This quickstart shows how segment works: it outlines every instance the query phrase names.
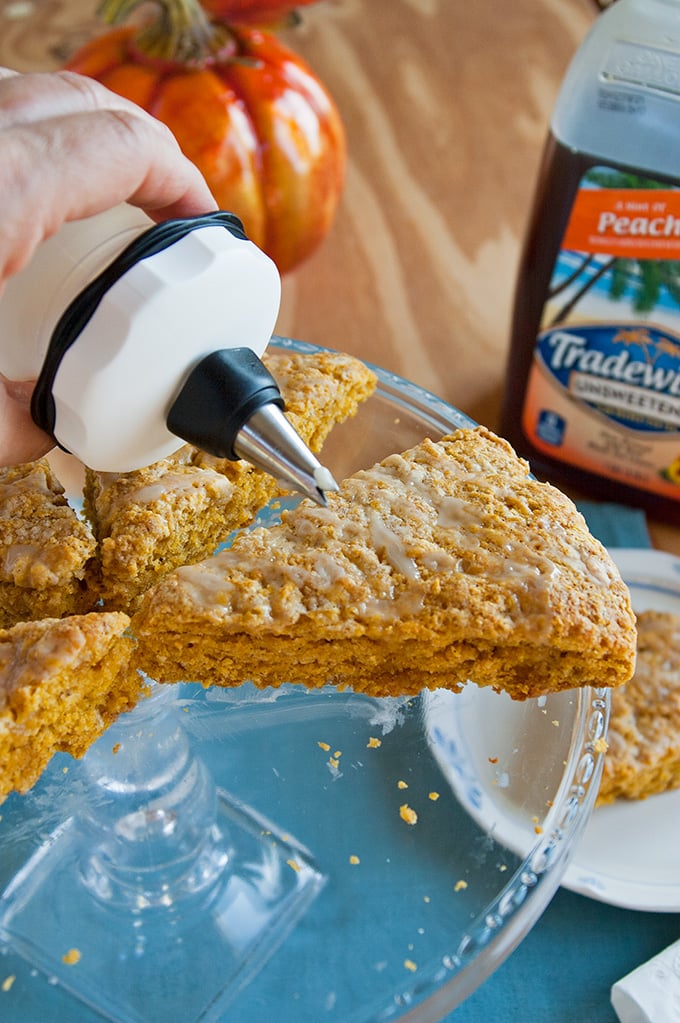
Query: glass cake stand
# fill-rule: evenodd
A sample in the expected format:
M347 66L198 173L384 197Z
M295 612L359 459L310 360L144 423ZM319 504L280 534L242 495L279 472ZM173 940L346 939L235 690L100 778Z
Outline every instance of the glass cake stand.
M114 724L79 763L59 753L27 796L10 796L0 818L0 983L4 1023L41 1023L45 1020L187 1023L387 1023L435 1023L467 997L503 961L539 918L559 884L594 805L602 764L595 745L606 729L610 703L606 691L583 688L519 704L470 682L460 695L443 690L407 699L376 699L328 687L316 691L287 685L261 692L246 681L236 689L150 685L151 696ZM436 438L471 421L435 396L379 368L379 387L352 421L335 428L324 449L324 461L339 478L430 436ZM278 337L277 347L316 352L315 346ZM266 525L279 513L268 507L258 519Z

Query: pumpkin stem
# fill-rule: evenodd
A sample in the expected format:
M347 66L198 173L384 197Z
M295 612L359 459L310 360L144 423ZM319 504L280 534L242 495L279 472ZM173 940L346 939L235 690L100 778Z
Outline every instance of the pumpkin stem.
M236 44L226 25L212 23L198 0L153 0L159 12L141 30L136 39L136 45L146 56L157 60L175 62L185 65L202 66L223 57L236 50ZM99 13L109 25L119 25L127 20L129 16L145 0L103 0Z

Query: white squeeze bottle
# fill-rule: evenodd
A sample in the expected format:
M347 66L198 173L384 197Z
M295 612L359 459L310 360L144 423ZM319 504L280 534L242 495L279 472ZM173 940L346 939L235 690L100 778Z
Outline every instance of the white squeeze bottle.
M517 280L501 430L538 473L599 498L639 505L657 517L680 522L680 0L617 0L594 24L567 71L553 113Z
M124 205L93 217L67 224L39 247L29 266L8 280L0 300L0 373L10 380L37 380L31 404L32 418L63 447L91 468L111 472L129 472L172 454L185 440L219 457L244 458L320 504L325 504L325 491L337 486L285 417L280 390L259 358L270 340L279 309L280 279L276 265L246 237L239 219L224 211L154 225L140 210Z

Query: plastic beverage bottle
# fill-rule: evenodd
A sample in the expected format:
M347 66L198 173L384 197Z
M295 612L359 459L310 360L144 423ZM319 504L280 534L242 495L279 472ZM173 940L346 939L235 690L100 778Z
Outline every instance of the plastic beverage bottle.
M567 70L553 113L518 274L501 430L537 472L598 498L643 506L655 517L680 523L680 0L618 0L595 23Z

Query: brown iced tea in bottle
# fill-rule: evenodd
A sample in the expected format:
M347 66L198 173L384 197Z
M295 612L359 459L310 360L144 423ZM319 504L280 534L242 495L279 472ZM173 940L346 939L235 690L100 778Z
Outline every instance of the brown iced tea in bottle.
M599 18L569 67L554 110L518 274L501 430L539 474L599 498L642 506L656 517L680 523L680 0L619 0Z

